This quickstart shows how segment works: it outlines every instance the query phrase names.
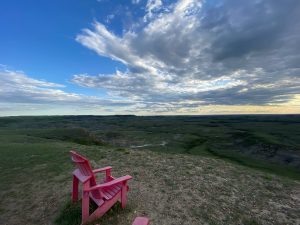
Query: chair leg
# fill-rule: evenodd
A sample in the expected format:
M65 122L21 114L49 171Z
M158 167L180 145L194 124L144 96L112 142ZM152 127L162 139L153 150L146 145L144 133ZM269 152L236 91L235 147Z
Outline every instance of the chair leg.
M83 193L82 204L82 224L84 224L88 221L89 215L89 193L84 191Z
M127 187L126 183L123 183L121 193L121 207L124 208L125 208L127 199Z
M79 181L77 177L73 175L73 180L72 195L72 202L75 203L78 201L78 191Z

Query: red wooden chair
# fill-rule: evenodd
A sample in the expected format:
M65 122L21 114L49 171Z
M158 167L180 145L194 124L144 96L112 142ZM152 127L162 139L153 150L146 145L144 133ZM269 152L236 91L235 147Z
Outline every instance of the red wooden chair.
M102 216L119 200L121 203L122 208L124 208L126 204L126 197L128 190L127 181L133 178L128 175L119 178L115 178L111 176L110 172L113 167L108 167L92 170L88 159L73 151L70 151L72 161L76 164L77 168L73 173L73 180L72 201L77 203L78 199L78 190L79 180L82 184L82 224L92 221ZM95 174L101 172L106 172L105 179L101 182L97 184ZM90 214L89 211L89 202L91 198L94 201L98 207L95 211Z

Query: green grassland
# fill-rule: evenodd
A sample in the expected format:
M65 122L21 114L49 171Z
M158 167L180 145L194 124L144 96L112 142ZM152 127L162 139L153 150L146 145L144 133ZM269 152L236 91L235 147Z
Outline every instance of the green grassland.
M125 116L73 116L51 117L12 117L0 119L0 127L3 132L17 132L30 136L53 140L69 141L85 145L108 145L121 148L143 149L161 152L211 156L221 158L252 167L255 167L299 179L300 163L300 116L296 115L278 116L262 115L260 116L165 116L147 117Z
M80 205L70 205L71 173L74 168L69 159L69 150L74 149L89 157L94 167L113 165L113 175L118 176L129 174L134 177L130 184L128 207L123 211L118 205L100 220L101 224L130 224L136 216L145 215L151 218L153 224L300 224L300 165L299 161L300 151L300 116L295 115L283 116L268 116L171 116L164 117L108 116L8 117L0 118L0 224L80 224Z

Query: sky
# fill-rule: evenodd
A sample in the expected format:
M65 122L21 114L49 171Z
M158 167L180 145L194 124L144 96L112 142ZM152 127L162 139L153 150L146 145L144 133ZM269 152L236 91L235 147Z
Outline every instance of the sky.
M131 0L38 0L2 0L0 4L0 116L33 115L105 115L124 114L147 115L186 115L251 114L281 114L300 113L300 0L294 0Z

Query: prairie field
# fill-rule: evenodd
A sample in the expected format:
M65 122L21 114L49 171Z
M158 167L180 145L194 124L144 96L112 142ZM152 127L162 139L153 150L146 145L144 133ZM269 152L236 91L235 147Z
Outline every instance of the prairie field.
M261 116L177 116L138 117L134 116L70 116L28 117L0 117L0 224L14 225L21 224L81 224L80 204L74 205L70 204L71 190L71 174L74 169L69 156L69 150L75 150L89 158L94 168L113 166L112 175L116 177L128 174L134 177L129 183L128 204L124 210L117 204L104 217L92 224L111 225L130 225L136 216L148 216L153 224L165 225L196 224L300 224L300 116L295 115L283 116L262 115Z

